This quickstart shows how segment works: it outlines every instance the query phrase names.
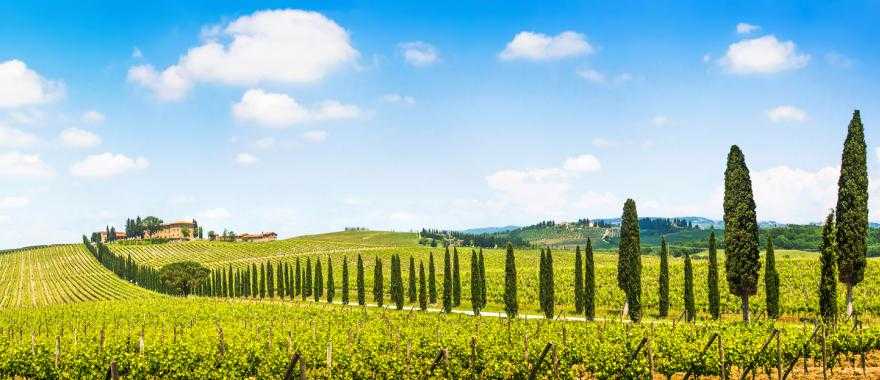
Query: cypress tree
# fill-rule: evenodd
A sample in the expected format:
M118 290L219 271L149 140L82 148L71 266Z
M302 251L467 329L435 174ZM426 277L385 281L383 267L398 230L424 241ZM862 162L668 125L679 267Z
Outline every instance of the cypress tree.
M435 304L437 301L436 275L436 270L432 251L429 254L428 276L429 302L431 304Z
M710 233L708 247L708 258L709 264L707 277L708 289L708 295L709 311L713 319L720 319L720 294L718 282L718 268L715 233L713 229Z
M286 291L287 291L286 287L287 281L286 272L284 263L280 262L278 264L278 291L279 297L283 299L287 295Z
M356 283L358 304L362 306L366 305L366 300L365 296L364 265L361 254L358 254L357 258L356 273Z
M543 262L541 274L541 278L542 300L543 298L542 308L546 319L552 319L554 315L555 301L554 281L553 270L553 263L552 254L550 248L547 248L542 254L542 260Z
M779 315L779 275L775 267L775 256L773 248L772 236L768 236L765 260L765 274L764 278L766 299L767 313L768 318L776 319Z
M660 258L659 289L659 316L662 318L668 316L669 306L670 306L669 297L669 279L668 256L668 251L667 244L665 237L661 237Z
M854 311L853 288L863 280L867 263L866 258L866 251L868 220L868 185L866 149L863 126L860 117L859 111L855 110L849 125L842 155L842 162L838 184L838 195L836 207L836 252L839 281L846 285L846 310L847 316L851 316Z
M315 302L319 302L323 294L323 277L321 265L321 260L317 257L315 261L314 274L314 278L313 287L314 285L313 297Z
M505 311L508 318L516 318L518 311L517 286L517 275L515 259L512 244L508 243L506 251L505 266L505 294L504 298L505 302Z
M481 294L480 299L481 301L480 308L483 309L487 306L487 294L486 279L485 266L483 252L482 248L480 248L478 256L479 256L479 265L480 275L479 273Z
M295 283L294 285L295 280L293 277L293 271L290 267L290 266L289 262L286 266L287 267L288 287L288 291L290 300L294 300L295 295Z
M584 254L585 269L584 272L584 289L583 306L586 319L592 321L595 317L595 273L594 260L591 239L588 238L585 245Z
M425 275L424 264L421 260L419 266L419 286L418 299L420 310L425 311L427 308L427 296Z
M471 297L471 304L474 315L479 315L482 303L480 298L481 296L479 260L476 251L472 249L470 264L470 271L471 279L470 283Z
M302 290L301 273L300 259L301 258L297 257L295 265L295 295L301 295Z
M311 296L313 290L312 285L312 270L311 259L307 257L306 261L306 265L304 273L303 284L303 301L309 296Z
M384 289L383 276L382 261L376 256L374 267L373 290L373 294L374 300L379 307L382 307L384 304Z
M262 263L260 269L260 274L259 293L260 299L265 298L266 292L266 272L265 263Z
M271 262L267 262L267 274L266 278L267 282L267 292L269 298L274 298L275 294L275 288L274 269L273 270L274 265Z
M405 301L405 297L403 281L402 274L402 264L401 260L400 255L394 255L395 272L394 279L395 302L398 310L402 309Z
M251 296L255 298L259 296L259 272L257 268L256 263L252 263L251 284Z
M837 276L835 245L834 214L832 213L827 216L825 224L823 228L821 250L821 277L819 291L819 308L821 317L827 322L835 322L837 315L837 303L836 274Z
M456 247L453 247L453 273L452 294L452 305L456 307L461 305L461 284L460 269L459 256Z
M452 296L453 284L450 251L449 253L448 246L445 251L444 258L444 269L442 303L443 311L447 313L451 312L452 308L452 303L453 301Z
M327 263L327 293L326 295L327 303L333 303L335 296L335 287L333 271L332 260L330 256L328 256Z
M408 298L410 303L414 303L417 302L417 282L414 257L410 256L409 262L408 291Z
M575 255L574 278L574 290L575 312L579 314L583 311L583 265L580 246L576 246Z
M342 274L342 302L345 306L349 304L349 275L348 270L347 257L345 256L343 257Z
M626 295L627 301L624 306L624 311L634 323L641 319L641 306L640 302L641 292L641 268L639 224L635 202L631 199L627 199L625 203L621 221L617 280L619 286Z
M685 252L684 265L684 300L686 321L695 321L696 314L693 284L693 270L689 251Z
M738 146L733 145L728 156L727 167L725 172L724 215L725 231L724 235L726 259L725 263L726 275L729 289L731 293L741 298L743 319L746 323L750 320L749 305L749 297L757 293L757 283L761 264L758 249L758 227L751 182L749 172L743 154Z

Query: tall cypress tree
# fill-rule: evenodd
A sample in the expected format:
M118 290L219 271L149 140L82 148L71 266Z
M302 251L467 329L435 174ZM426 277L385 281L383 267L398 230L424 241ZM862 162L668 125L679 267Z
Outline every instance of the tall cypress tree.
M408 297L410 303L415 303L417 295L416 279L415 264L414 257L410 256L409 260L408 283Z
M366 305L365 290L364 265L361 254L358 254L357 258L356 273L356 280L357 296L358 304L362 306Z
M320 258L316 258L315 263L314 274L314 278L313 287L314 285L313 297L315 302L319 302L323 294L323 277Z
M505 311L508 318L516 318L518 311L517 286L517 275L516 266L513 248L511 243L508 243L506 251L505 264L505 294L504 298L505 302Z
M459 256L456 247L453 247L453 273L452 280L453 278L452 287L452 306L458 307L461 303L461 284L460 269Z
M287 280L285 266L283 262L279 262L277 267L278 269L278 293L279 297L283 299L287 295L286 291L286 286Z
M659 289L659 317L667 317L670 305L669 298L669 279L668 256L668 252L667 243L665 237L661 237L660 258Z
M821 277L819 289L819 304L820 316L827 322L835 322L837 315L837 299L836 274L837 276L835 245L834 214L832 213L827 216L822 234L821 255Z
M327 263L327 292L326 297L327 303L333 303L335 296L335 287L332 260L330 256L328 256Z
M303 295L304 301L308 297L312 295L313 291L312 278L312 271L311 258L307 257L306 261L306 265L304 274Z
M548 247L542 255L543 261L543 266L541 285L543 292L543 303L542 308L546 319L552 319L554 315L555 303L555 297L552 252Z
M295 295L300 295L302 290L301 273L300 259L301 258L297 257L295 265Z
M342 302L345 306L349 304L349 275L348 270L347 257L345 256L343 257L342 274Z
M583 311L583 264L580 246L576 246L575 255L574 278L574 290L575 312L579 314Z
M692 264L689 252L685 252L684 265L684 294L685 316L687 321L694 321L696 316L695 302L694 298L693 271Z
M584 271L584 293L583 306L586 319L592 321L595 317L595 270L593 253L591 240L589 237L586 242L584 253L585 270Z
M260 299L265 298L266 292L266 270L265 263L262 263L260 269L260 276L259 293Z
M624 205L623 213L621 221L617 280L619 287L625 292L627 299L624 309L634 323L641 320L641 268L639 222L635 202L631 199L627 199Z
M425 311L427 308L427 298L426 281L425 276L424 263L420 260L419 267L419 288L418 299L420 310Z
M767 314L768 318L776 319L779 315L779 274L775 267L775 254L773 248L773 243L772 236L768 236L765 260L765 276L764 276L766 300Z
M256 263L252 263L251 271L252 269L251 278L251 296L255 298L259 296L259 272L257 268Z
M724 215L725 231L724 235L726 259L725 264L727 282L731 293L741 298L743 319L746 323L750 320L749 305L749 297L757 293L757 283L761 264L758 249L758 227L750 175L743 154L738 146L733 145L729 152L725 174Z
M860 117L859 111L855 110L848 127L848 131L842 154L842 162L838 184L838 195L836 209L836 253L839 279L846 287L846 312L849 317L854 311L853 288L863 280L867 263L866 259L868 218L868 185L866 149L863 126Z
M447 246L445 251L444 258L444 267L443 288L442 301L443 311L447 313L451 312L452 308L452 291L453 289L452 280L451 260L450 253Z
M479 260L476 251L472 249L470 264L470 274L471 278L470 282L471 298L471 304L474 315L479 315L482 303L480 297L481 297L481 293Z
M373 294L374 300L379 307L382 307L384 304L384 284L382 262L377 256L375 259L374 269L373 288Z
M720 294L718 282L718 268L715 233L713 229L710 233L708 247L708 258L709 264L707 278L709 311L713 319L720 319Z
M285 266L287 266L288 288L288 293L290 300L294 300L295 298L295 280L293 277L293 268L292 270L289 263Z
M275 294L274 266L271 262L267 262L267 274L266 278L267 282L267 292L269 298L274 298Z
M437 301L436 271L434 260L433 253L434 252L429 252L428 277L429 303L434 305Z
M393 301L397 310L402 310L404 303L404 293L402 275L402 268L401 260L399 255L392 255L392 277L391 281Z
M479 258L480 284L481 294L480 298L481 302L480 308L484 310L487 305L487 292L486 279L485 266L483 252L481 247L478 254Z

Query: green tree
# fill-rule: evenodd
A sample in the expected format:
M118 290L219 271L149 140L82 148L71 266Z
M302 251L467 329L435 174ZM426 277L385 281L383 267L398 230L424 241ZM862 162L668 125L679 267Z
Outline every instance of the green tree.
M349 274L348 270L347 257L345 256L343 257L342 274L342 302L345 306L349 304Z
M315 302L319 302L323 294L323 277L321 265L321 260L317 257L315 261L314 274L314 280L313 284L314 288L313 293L313 297Z
M733 145L729 152L725 174L724 209L724 217L725 229L724 237L726 258L725 262L726 276L730 292L741 298L743 319L746 323L750 320L749 305L749 297L757 293L757 283L761 264L758 249L758 227L750 175L743 154L738 146Z
M584 293L583 306L586 319L592 321L595 317L595 296L596 292L595 285L595 270L593 253L591 239L587 237L584 253L585 270L584 271Z
M159 277L164 287L176 294L187 296L207 282L211 271L195 261L184 261L165 265L159 271Z
M665 237L661 237L660 256L659 290L659 316L663 318L668 316L669 308L670 304L669 299L669 278L668 255L667 243Z
M553 262L551 250L548 248L541 251L540 282L541 306L546 319L552 319L554 315L555 301L554 281L553 272Z
M313 291L312 278L312 271L311 258L307 257L306 261L306 265L304 274L303 295L303 300L312 295Z
M621 221L617 279L618 285L625 293L627 300L624 306L624 311L634 323L640 321L641 315L641 267L639 222L635 202L631 199L627 199L624 205L623 213Z
M475 250L472 249L470 264L470 272L471 278L470 282L471 298L471 304L474 315L480 315L480 310L482 305L481 296L481 282L480 277L479 259Z
M419 266L419 288L418 299L420 310L425 311L427 308L427 296L425 275L424 264L421 260Z
M516 318L518 311L517 286L517 275L515 259L512 244L508 243L506 251L505 266L505 294L504 298L505 302L505 311L508 318Z
M259 295L260 299L265 298L266 294L266 270L265 263L262 263L260 269Z
M836 250L839 281L846 285L846 312L849 317L854 311L853 288L863 280L867 262L866 258L867 246L868 210L868 185L866 149L863 126L860 117L859 111L855 110L848 127L848 132L843 148L841 169L838 184L838 195L836 207Z
M365 290L365 280L364 265L362 257L359 253L357 257L356 276L356 283L358 304L362 306L366 305Z
M436 273L436 270L434 261L433 252L429 253L428 277L429 303L434 305L437 301Z
M575 255L574 278L574 290L575 312L579 314L583 311L583 264L580 246L576 246Z
M408 297L410 303L415 303L417 295L416 279L415 264L414 257L410 256L409 260L408 281Z
M765 274L764 278L766 299L767 313L768 318L775 319L779 317L779 274L775 267L775 256L773 248L773 242L772 237L768 237L765 259Z
M710 233L708 247L708 269L707 278L709 311L713 319L720 319L720 294L718 282L718 268L715 233L713 229Z
M297 257L295 265L295 295L300 295L302 291L302 276L300 263L300 259L301 258Z
M479 258L480 284L481 294L480 298L481 302L480 308L483 309L487 306L487 291L486 280L485 265L483 252L481 247L478 254Z
M266 262L267 271L267 275L266 277L268 298L274 298L275 294L275 290L274 269L273 270L274 265L270 262Z
M332 260L330 256L328 256L327 263L327 292L326 297L327 303L333 303L335 296L335 287Z
M383 273L382 262L377 256L375 259L374 269L373 288L373 294L374 300L379 307L382 307L384 304L384 288Z
M693 274L693 270L690 253L686 251L684 259L684 295L685 317L688 322L695 320L696 314L694 295Z
M401 310L403 307L404 299L404 295L401 265L400 256L395 254L391 258L391 292L392 302L394 303L397 310Z
M456 247L453 247L453 251L452 284L452 306L456 307L461 304L461 280L460 273L459 256Z
M442 303L443 311L447 313L450 313L452 309L452 287L453 289L452 281L452 277L451 260L450 253L447 246L445 251L444 258L444 267Z
M259 272L257 268L256 263L252 263L252 270L251 295L255 298L259 296L260 280L259 276Z
M819 293L820 296L819 303L820 314L826 322L835 322L837 315L837 297L836 274L837 276L835 245L834 216L833 212L827 216L822 232L821 257L821 275Z

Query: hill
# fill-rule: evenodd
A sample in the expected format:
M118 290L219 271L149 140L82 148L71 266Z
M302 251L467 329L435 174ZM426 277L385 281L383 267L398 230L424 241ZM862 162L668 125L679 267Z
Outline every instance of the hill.
M520 228L519 226L508 225L510 226L498 227L490 227L474 228L462 230L460 232L468 234L487 234L494 233L505 232L513 230Z

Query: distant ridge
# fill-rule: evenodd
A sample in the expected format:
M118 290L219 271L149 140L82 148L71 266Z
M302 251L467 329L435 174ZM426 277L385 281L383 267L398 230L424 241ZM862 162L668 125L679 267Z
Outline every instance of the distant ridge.
M521 226L508 225L510 226L498 227L486 227L476 228L461 230L460 232L471 234L486 234L502 232L506 232L518 229Z

